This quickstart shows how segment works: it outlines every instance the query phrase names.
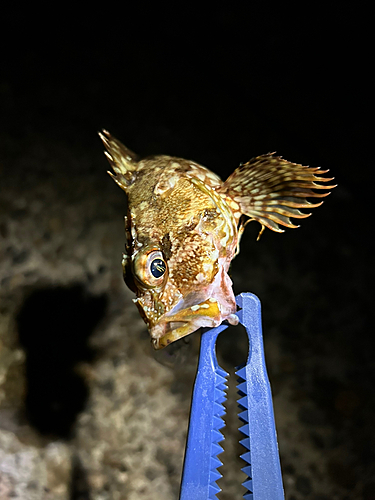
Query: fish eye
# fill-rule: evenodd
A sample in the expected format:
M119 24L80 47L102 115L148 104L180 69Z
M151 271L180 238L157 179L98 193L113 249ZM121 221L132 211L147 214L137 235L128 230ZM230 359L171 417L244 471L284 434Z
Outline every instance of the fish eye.
M150 248L136 255L133 265L134 273L135 276L140 283L148 288L156 287L162 285L166 277L167 271L167 264L162 252L159 250L154 248L150 249Z
M165 261L159 258L152 260L150 267L150 271L152 275L156 278L159 278L164 275L164 274L166 270L166 266Z

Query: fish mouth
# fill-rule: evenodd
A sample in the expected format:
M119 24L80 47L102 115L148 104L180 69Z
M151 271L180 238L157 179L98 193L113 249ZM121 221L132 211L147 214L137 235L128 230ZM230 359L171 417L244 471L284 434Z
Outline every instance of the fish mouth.
M222 321L226 319L232 324L238 324L238 317L232 312L224 316L216 299L210 298L200 303L187 308L178 310L173 314L174 309L168 313L160 320L158 324L153 327L150 332L152 339L153 347L157 350L164 348L173 342L194 332L201 327L207 327L211 328L220 325Z
M169 311L159 318L159 321L149 330L152 340L153 346L156 350L161 349L173 342L194 332L202 327L211 328L218 326L226 319L231 325L236 325L239 321L236 315L237 308L232 286L232 282L225 269L224 265L220 265L219 269L213 281L208 288L196 289L184 297Z

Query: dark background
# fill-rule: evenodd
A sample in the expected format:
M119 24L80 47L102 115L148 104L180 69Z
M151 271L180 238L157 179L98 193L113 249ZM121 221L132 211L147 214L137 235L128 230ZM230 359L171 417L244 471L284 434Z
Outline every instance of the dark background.
M372 208L374 173L372 149L373 127L372 89L373 49L369 12L361 11L353 4L340 4L337 10L320 9L305 3L290 11L281 2L277 7L217 2L210 12L189 4L177 7L142 4L137 10L124 3L120 11L109 5L79 9L14 13L5 18L0 71L0 134L4 158L16 155L15 144L31 143L35 139L56 142L76 151L89 152L94 160L90 168L100 176L107 167L95 132L104 127L141 155L163 153L194 159L226 178L239 163L272 150L289 160L330 170L339 187L299 230L289 230L283 235L265 234L259 243L254 243L258 228L249 224L241 253L232 266L236 292L247 290L257 293L263 302L265 331L276 327L281 333L281 345L293 363L293 378L303 393L300 418L307 426L312 413L304 412L304 402L311 400L322 412L324 420L337 429L337 439L347 443L349 459L331 466L332 481L348 489L348 495L358 480L363 482L363 499L375 499L375 484L368 475L374 464L374 413L373 270ZM340 378L326 374L320 362L340 364ZM13 168L24 169L27 180L27 166L15 163ZM275 374L274 384L282 383Z

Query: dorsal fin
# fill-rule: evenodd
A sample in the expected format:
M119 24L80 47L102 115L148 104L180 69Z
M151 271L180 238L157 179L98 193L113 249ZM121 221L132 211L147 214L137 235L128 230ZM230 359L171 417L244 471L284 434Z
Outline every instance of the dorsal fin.
M328 185L318 184L318 182L330 182L333 178L320 177L329 171L318 168L313 168L289 162L273 153L269 153L252 159L235 170L218 190L229 196L240 205L240 211L251 219L262 223L262 232L265 227L277 232L285 232L278 225L294 228L298 227L291 222L290 217L299 218L304 218L312 215L301 212L298 208L311 208L319 206L324 202L313 203L307 202L307 197L322 198L331 193L317 193L312 189L321 190L333 189L336 185Z
M125 191L132 185L136 178L135 173L138 161L138 156L125 146L121 142L115 138L107 131L103 129L99 135L106 149L105 154L115 174L109 171L108 172L115 182Z

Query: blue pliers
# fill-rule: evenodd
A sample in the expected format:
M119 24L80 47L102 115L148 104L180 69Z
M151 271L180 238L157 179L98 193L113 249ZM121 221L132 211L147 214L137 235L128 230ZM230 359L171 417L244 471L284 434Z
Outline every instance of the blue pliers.
M244 423L240 430L244 435L244 439L240 441L246 450L241 457L248 464L242 469L249 477L243 484L248 490L243 496L246 500L284 500L284 495L275 426L271 392L264 359L260 303L259 299L251 293L242 293L235 298L240 309L237 313L241 324L245 327L249 338L249 354L246 365L235 373L239 378L238 390L241 397L238 402L240 407L239 419ZM202 335L199 361L192 399L190 419L180 494L180 500L202 500L217 499L216 494L221 490L215 482L222 476L216 469L223 464L217 457L223 450L219 443L225 439L220 431L225 425L222 418L225 413L223 403L226 399L226 378L228 374L218 364L215 352L216 337L229 325L223 324L215 328L205 331Z

